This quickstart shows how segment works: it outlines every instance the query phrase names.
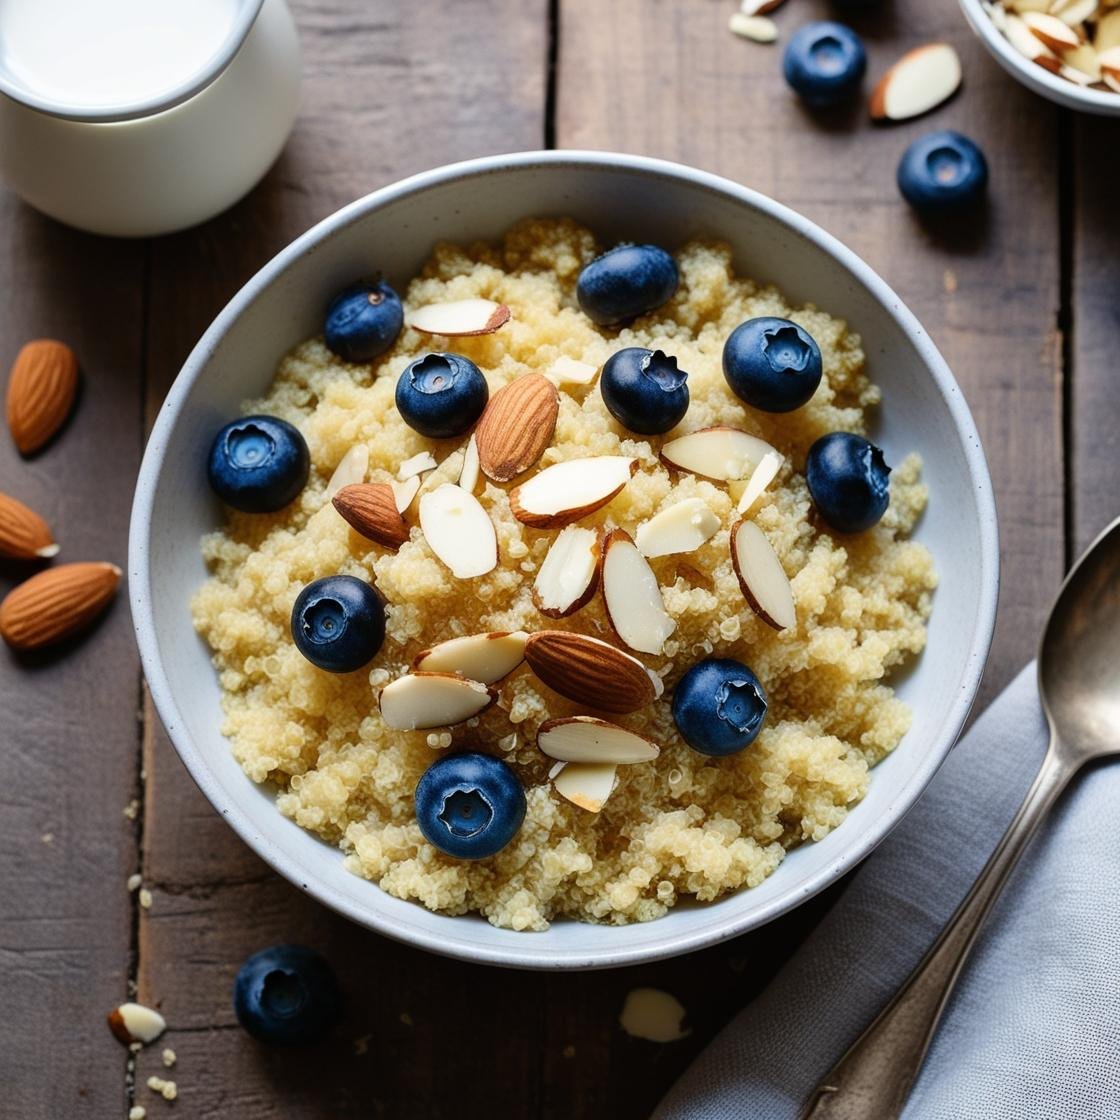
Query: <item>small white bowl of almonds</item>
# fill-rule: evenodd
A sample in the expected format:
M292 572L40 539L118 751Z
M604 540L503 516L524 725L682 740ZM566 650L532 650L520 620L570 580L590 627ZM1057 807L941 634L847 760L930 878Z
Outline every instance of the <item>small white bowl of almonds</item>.
M1025 86L1053 102L1072 109L1102 115L1120 115L1120 0L959 0L969 23L999 64Z

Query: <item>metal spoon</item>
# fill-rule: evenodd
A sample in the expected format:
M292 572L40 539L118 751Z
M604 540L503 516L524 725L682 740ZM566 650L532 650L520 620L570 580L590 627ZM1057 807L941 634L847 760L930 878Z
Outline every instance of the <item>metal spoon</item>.
M900 1117L949 997L986 918L1023 851L1063 789L1087 762L1120 752L1120 518L1097 538L1066 577L1048 620L1038 656L1039 689L1050 732L1050 744L1038 774L1015 817L968 894L925 957L895 997L818 1085L800 1120L896 1120Z

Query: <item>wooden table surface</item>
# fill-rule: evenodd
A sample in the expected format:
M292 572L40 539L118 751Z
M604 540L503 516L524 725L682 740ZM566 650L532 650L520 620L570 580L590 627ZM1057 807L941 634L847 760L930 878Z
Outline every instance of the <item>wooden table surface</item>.
M871 127L862 110L814 119L790 97L780 78L780 50L735 39L725 30L732 0L296 0L306 68L303 112L288 148L264 182L234 209L197 230L153 241L114 241L78 234L40 217L10 195L0 195L0 366L31 336L62 337L81 355L86 387L75 421L57 446L27 464L0 438L0 485L47 515L71 559L108 559L124 565L131 491L149 422L193 342L240 285L295 235L346 202L404 175L464 157L545 146L611 149L667 157L732 177L800 210L863 255L917 313L953 367L983 432L1002 518L1003 586L997 636L981 699L987 699L1031 656L1045 611L1070 558L1120 507L1115 481L1120 424L1113 365L1120 314L1120 126L1059 111L1011 82L984 53L952 0L897 0L851 21L866 38L874 76L905 48L944 37L963 55L965 90L928 119L888 128ZM835 891L748 938L684 959L609 973L517 974L443 960L384 940L337 918L266 869L209 808L180 765L145 698L124 597L101 626L71 649L28 663L0 653L0 971L6 1007L0 1031L0 1116L123 1118L134 1099L154 1117L222 1118L448 1117L643 1118L668 1085L719 1027L758 991L836 895ZM303 1054L265 1050L238 1030L230 1004L231 978L249 951L289 939L319 946L335 964L351 999L336 1040ZM982 216L952 225L923 226L898 198L893 171L906 142L930 127L957 127L982 143L991 165L991 200ZM103 1016L133 990L166 1013L180 1099L171 1107L143 1086L148 1075L165 1073L157 1045L138 1055L134 1090L125 1052L106 1031ZM689 1010L690 1038L664 1047L624 1036L616 1018L626 991L641 984L672 990ZM776 15L783 33L832 10L824 0L793 0ZM125 882L136 871L152 895L146 910ZM19 574L0 568L0 592Z

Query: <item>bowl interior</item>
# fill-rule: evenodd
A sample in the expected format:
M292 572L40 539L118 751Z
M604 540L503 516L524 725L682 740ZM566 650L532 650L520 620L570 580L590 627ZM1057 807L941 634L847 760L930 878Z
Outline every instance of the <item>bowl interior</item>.
M870 850L918 795L947 752L967 714L989 644L997 583L995 521L987 471L967 407L934 347L894 294L848 251L788 210L724 180L654 161L590 153L533 153L484 160L422 175L353 204L290 246L240 293L199 343L164 405L142 467L134 514L130 560L134 617L145 668L161 716L184 762L211 802L256 850L286 876L347 916L395 937L461 957L527 967L600 967L671 955L723 939L767 921L825 886ZM355 276L380 268L396 286L407 283L438 239L495 238L522 216L569 215L592 227L605 244L632 238L674 247L696 234L714 235L731 242L740 273L775 283L797 301L810 301L846 319L863 337L872 377L883 386L885 403L876 435L891 462L916 449L923 457L932 500L916 534L934 553L940 578L927 650L898 688L914 709L914 726L896 752L876 769L868 796L833 835L795 851L764 884L709 905L681 906L657 922L614 929L562 921L543 934L497 930L478 918L447 918L395 899L343 869L341 855L278 814L270 792L245 778L220 732L219 690L206 648L191 628L189 600L206 575L197 542L222 516L206 484L203 453L216 429L269 383L276 362L289 347L319 331L327 298Z

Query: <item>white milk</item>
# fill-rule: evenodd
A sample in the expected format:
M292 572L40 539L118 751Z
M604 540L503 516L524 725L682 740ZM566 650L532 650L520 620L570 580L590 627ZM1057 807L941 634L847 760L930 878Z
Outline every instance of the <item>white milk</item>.
M91 108L147 101L184 83L201 70L226 40L241 4L236 0L0 0L0 58L11 77L39 96Z

